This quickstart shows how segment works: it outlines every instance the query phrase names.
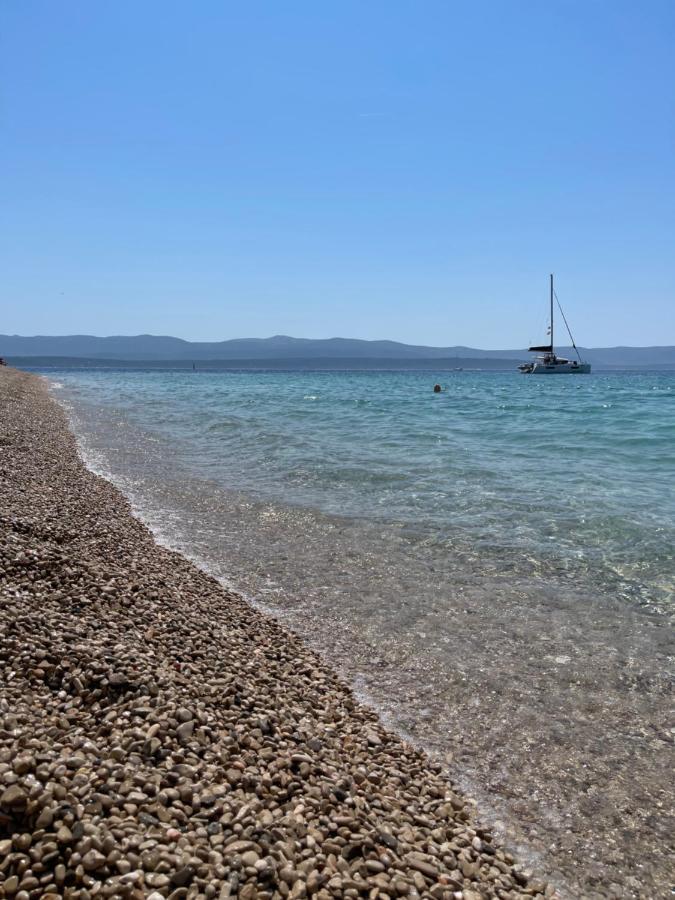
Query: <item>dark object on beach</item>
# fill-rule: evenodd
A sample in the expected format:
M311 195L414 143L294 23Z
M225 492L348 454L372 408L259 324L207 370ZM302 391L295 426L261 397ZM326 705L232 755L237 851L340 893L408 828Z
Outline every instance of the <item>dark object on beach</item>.
M7 364L7 363L4 358L0 357L0 366L6 366Z
M440 384L436 383L433 389L434 393L438 393L442 392L442 388Z

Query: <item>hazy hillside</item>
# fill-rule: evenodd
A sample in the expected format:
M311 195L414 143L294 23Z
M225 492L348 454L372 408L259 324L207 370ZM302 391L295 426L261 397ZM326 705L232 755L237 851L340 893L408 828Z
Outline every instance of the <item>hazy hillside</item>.
M146 335L100 337L85 335L32 337L0 335L0 355L7 357L62 357L110 360L198 361L239 360L415 360L522 360L528 357L527 349L494 350L490 351L461 346L443 347L430 347L411 345L390 341L369 341L340 338L317 340L278 336L267 338L238 339L219 342L189 342L175 337ZM649 347L580 348L583 358L599 366L675 366L675 346ZM561 355L573 355L573 349L562 347L558 349Z
M45 336L26 337L0 335L0 354L7 356L60 356L117 359L144 359L182 360L215 359L382 358L387 359L469 357L504 357L504 352L476 350L465 347L438 348L410 345L389 341L369 341L339 338L316 340L279 336L268 338L237 339L219 342L190 342L173 337L148 335L99 337L83 335L57 337ZM512 351L519 357L523 351Z

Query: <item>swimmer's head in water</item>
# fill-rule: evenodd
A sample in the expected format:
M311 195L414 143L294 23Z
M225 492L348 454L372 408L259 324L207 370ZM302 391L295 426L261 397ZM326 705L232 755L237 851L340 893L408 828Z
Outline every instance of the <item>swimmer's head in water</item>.
M436 393L442 392L441 391L441 385L437 383L437 384L434 385L433 391Z

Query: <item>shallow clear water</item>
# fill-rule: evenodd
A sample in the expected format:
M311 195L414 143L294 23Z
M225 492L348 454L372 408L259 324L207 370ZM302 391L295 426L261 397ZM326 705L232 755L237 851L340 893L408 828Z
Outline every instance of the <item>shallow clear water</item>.
M620 374L539 378L515 374L452 372L439 377L448 390L434 396L429 373L268 373L52 370L89 463L116 481L160 536L287 621L336 664L395 726L448 761L452 776L479 799L484 812L522 852L571 889L604 894L617 879L629 896L638 894L631 877L658 896L669 865L653 848L670 830L672 731L668 720L675 580L675 374Z
M429 374L105 372L59 374L80 402L105 406L110 413L171 443L178 456L194 474L249 493L253 498L307 507L326 513L404 525L435 541L469 543L502 566L568 573L594 589L605 587L657 609L673 603L675 529L675 375L615 375L550 379L507 374L456 373L445 377L446 393L433 395Z

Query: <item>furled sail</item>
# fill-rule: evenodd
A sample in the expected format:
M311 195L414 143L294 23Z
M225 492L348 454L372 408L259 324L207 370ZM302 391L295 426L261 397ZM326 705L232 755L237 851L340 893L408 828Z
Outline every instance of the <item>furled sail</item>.
M549 353L553 352L553 347L550 343L549 345L539 346L533 346L529 348L529 352L549 352Z

